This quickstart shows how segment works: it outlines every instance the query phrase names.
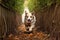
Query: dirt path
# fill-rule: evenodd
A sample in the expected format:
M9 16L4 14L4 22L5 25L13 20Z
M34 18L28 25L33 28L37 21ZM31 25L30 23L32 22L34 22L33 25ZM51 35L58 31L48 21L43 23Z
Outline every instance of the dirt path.
M5 38L5 40L45 40L46 37L47 39L48 35L42 32L36 32L34 33L27 34L25 33L21 33L17 35L10 34L8 38Z
M21 24L23 25L21 25L17 28L17 32L18 32L16 35L12 34L8 35L8 37L3 40L44 40L49 37L49 35L44 33L45 32L38 32L35 30L32 31L34 32L29 34L24 32L25 30L25 25Z

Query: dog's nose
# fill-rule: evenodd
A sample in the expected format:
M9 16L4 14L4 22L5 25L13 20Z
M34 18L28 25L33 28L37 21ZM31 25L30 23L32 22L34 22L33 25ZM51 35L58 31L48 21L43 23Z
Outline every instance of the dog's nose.
M30 19L27 20L30 21Z

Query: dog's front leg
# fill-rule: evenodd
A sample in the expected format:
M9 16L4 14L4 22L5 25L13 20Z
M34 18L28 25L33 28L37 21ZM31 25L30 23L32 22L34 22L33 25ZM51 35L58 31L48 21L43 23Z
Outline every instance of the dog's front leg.
M33 31L33 29L35 26L36 25L31 25L33 26L29 27L29 31Z

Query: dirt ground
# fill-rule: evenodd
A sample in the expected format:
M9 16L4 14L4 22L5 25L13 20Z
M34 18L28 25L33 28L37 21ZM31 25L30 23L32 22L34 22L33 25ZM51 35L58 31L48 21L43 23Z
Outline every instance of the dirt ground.
M19 33L21 34L17 35L10 34L8 38L5 38L5 40L44 40L48 38L49 36L49 35L42 32L35 32L37 33L32 33L28 34L24 33Z
M40 31L40 32L35 31L34 29L33 33L30 33L30 34L26 33L24 31L27 31L24 29L25 26L24 25L22 25L17 28L17 32L19 32L17 35L11 34L10 35L9 34L7 38L4 39L4 40L46 40L47 39L48 40L47 38L50 36L50 35ZM20 32L19 31L20 31Z

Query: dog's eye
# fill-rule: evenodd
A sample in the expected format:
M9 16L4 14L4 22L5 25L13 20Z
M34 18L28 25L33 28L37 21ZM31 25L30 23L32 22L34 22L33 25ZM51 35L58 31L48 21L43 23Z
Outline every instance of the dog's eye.
M27 18L28 18L28 16L24 16Z
M34 20L34 17L33 18Z
M32 16L29 17L32 18Z

